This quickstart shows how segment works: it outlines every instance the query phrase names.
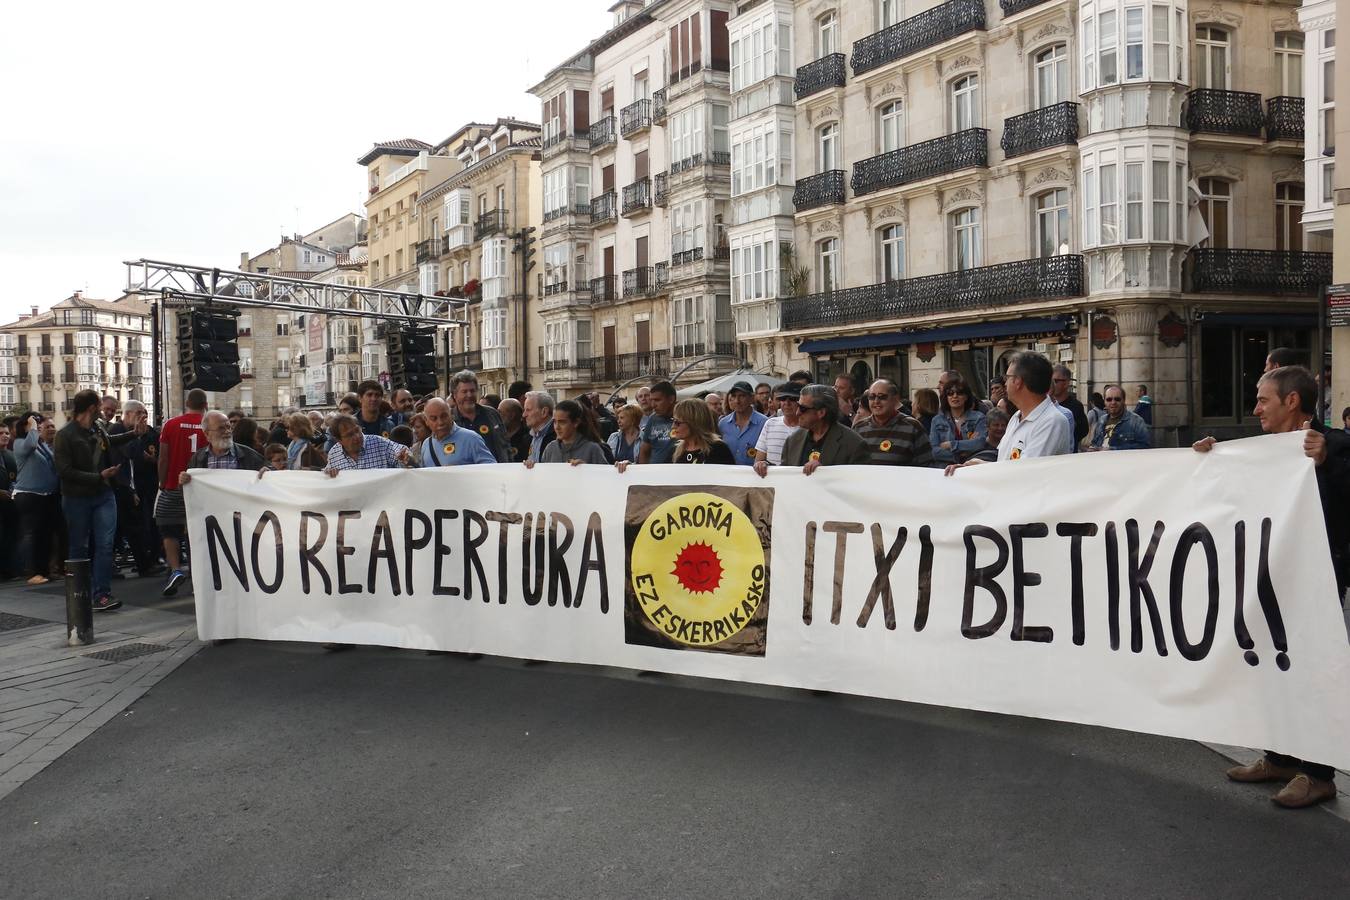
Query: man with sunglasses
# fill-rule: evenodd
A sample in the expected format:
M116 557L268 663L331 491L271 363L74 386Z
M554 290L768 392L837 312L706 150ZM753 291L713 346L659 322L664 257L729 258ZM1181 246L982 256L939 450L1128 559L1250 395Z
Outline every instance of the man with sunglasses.
M782 451L787 438L799 430L798 403L800 395L800 386L792 382L787 382L777 388L776 395L781 415L769 417L764 424L754 450L756 458L755 469L761 476L765 474L769 465L782 465Z
M784 442L781 464L801 466L804 474L809 475L821 466L854 465L866 465L869 461L868 445L850 428L840 423L840 402L834 389L824 385L812 384L802 388L798 404L798 420L801 428Z
M863 399L871 415L856 420L852 429L867 443L871 465L881 465L931 467L934 463L934 455L929 437L920 422L900 412L901 393L897 385L889 379L882 378L874 382Z

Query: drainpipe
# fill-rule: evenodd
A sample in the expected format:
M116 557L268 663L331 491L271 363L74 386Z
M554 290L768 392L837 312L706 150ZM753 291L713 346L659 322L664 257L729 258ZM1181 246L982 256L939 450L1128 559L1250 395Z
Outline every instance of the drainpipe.
M1093 327L1095 319L1095 309L1087 309L1089 369L1088 367L1087 384L1085 392L1090 405L1095 379L1095 346L1093 338Z

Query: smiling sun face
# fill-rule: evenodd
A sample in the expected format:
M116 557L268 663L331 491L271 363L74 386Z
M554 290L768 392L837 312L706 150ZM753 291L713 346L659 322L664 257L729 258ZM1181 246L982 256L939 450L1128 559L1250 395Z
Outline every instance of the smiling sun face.
M692 593L710 593L718 588L722 580L723 568L721 561L716 552L708 544L697 542L685 547L677 556L672 574L686 590Z

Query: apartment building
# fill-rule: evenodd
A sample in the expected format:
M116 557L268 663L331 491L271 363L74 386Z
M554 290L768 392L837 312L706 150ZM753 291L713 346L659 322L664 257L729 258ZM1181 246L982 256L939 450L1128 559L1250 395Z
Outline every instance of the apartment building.
M727 24L734 4L720 0L662 0L645 5L635 0L612 5L613 27L530 89L542 103L542 257L540 314L543 322L543 384L561 395L616 386L633 379L681 374L689 381L733 364L738 353L730 295L730 57Z
M1253 430L1250 400L1268 348L1283 345L1311 349L1316 333L1315 294L1330 279L1330 256L1298 227L1304 204L1303 41L1293 3L1214 2L1202 8L1173 0L951 0L941 3L815 1L793 3L791 61L782 60L784 14L781 4L743 4L736 22L763 17L774 25L733 58L761 60L751 75L776 84L795 65L793 138L776 131L775 173L767 174L768 151L746 159L756 173L740 191L775 193L794 178L794 249L786 251L776 216L760 217L780 248L733 254L734 299L752 362L782 372L809 367L824 381L845 372L861 384L881 374L909 389L934 385L941 369L958 368L980 394L1016 350L1036 348L1076 369L1080 395L1114 381L1149 385L1163 441L1200 426L1219 435Z
M357 161L366 168L369 185L366 206L368 226L368 279L370 287L416 292L418 288L416 245L420 238L418 218L418 199L424 190L441 182L459 168L461 162L455 157L433 153L433 146L417 139L401 139L376 144Z
M317 313L296 314L291 332L292 394L297 406L333 408L340 395L352 391L361 380L371 378L388 385L384 338L378 322L373 319ZM308 280L336 287L363 288L367 286L368 264L365 244L361 243L339 252L329 267L310 276ZM359 234L364 238L364 227Z
M0 407L8 413L32 409L55 419L59 427L67 421L72 398L78 391L89 389L124 400L140 400L153 412L152 363L152 326L149 306L132 294L110 302L85 297L78 291L41 313L36 306L16 321L0 328Z
M451 332L449 371L469 369L478 373L482 392L504 395L511 381L533 377L535 350L543 344L543 325L538 313L538 281L527 277L523 255L516 250L521 231L542 221L541 136L539 124L501 117L492 123L468 123L430 151L432 157L448 157L456 161L455 173L422 191L417 200L418 241L414 248L419 293L459 297L469 300L467 325Z

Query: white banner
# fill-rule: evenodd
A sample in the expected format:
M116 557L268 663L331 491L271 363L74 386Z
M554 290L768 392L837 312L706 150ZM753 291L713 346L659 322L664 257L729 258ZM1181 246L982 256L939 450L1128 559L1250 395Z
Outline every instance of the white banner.
M761 479L743 467L636 466L623 475L599 466L500 466L341 474L196 472L186 491L200 637L334 642L462 651L708 676L1064 720L1273 750L1350 767L1350 650L1336 592L1312 465L1301 453L1302 433L1222 443L1206 455L1186 449L1103 453L973 467L945 479L940 470L894 468L780 469Z

